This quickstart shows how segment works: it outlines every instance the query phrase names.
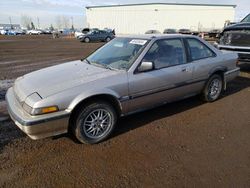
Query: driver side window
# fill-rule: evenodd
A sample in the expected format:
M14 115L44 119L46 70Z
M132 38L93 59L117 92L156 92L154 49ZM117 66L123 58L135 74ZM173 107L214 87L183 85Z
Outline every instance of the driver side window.
M172 66L186 63L185 58L185 54L183 45L181 40L179 39L167 39L163 40L159 40L154 43L151 47L147 53L144 57L143 61L153 62L154 63L154 67L155 69L159 69L168 67Z

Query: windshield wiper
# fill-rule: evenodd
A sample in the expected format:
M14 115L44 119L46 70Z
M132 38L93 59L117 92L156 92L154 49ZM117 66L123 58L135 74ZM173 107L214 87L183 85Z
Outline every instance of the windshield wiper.
M96 66L105 68L111 70L117 70L109 65L104 64L97 62L91 62L91 64L96 65Z
M86 58L87 59L82 58L81 61L85 61L86 63L91 64L89 60Z
M109 65L103 65L103 67L107 68L105 69L114 70L118 70L114 68Z

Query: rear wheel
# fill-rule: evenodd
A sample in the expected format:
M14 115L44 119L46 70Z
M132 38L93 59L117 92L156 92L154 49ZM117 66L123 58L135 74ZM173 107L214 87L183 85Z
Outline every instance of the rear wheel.
M112 39L109 37L108 37L106 38L106 42L108 42Z
M212 102L218 99L220 96L222 90L223 84L222 77L220 75L216 74L215 74L211 76L206 84L205 88L204 89L202 94L203 96L203 100L207 101L208 102Z
M105 102L101 101L98 102L90 103L84 107L80 110L78 116L76 117L75 124L73 130L74 133L76 137L80 142L85 143L94 144L102 141L106 139L112 132L115 126L116 120L117 120L117 116L115 111L113 107L109 104Z

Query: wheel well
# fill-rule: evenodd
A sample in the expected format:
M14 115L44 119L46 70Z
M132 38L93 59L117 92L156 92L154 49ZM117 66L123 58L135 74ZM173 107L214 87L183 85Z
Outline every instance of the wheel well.
M224 72L226 72L222 70L218 70L214 72L211 76L215 74L217 74L221 76L224 81Z
M102 94L98 95L92 96L83 100L76 105L72 111L70 116L69 123L69 128L72 123L74 123L74 121L79 111L83 106L92 102L99 101L103 101L107 102L113 106L116 112L118 117L119 117L121 113L121 109L120 105L118 101L114 96L106 94Z
M226 85L224 77L224 73L227 71L224 70L219 70L215 71L212 75L211 73L210 78L211 76L216 74L220 76L221 76L222 80L222 85L223 83L222 87L224 88L225 91L226 89Z

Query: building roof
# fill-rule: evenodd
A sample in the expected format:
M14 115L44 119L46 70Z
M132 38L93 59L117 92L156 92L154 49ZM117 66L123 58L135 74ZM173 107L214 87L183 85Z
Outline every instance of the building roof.
M129 4L115 5L111 5L95 6L86 6L86 9L95 8L103 8L114 7L131 6L135 6L152 5L177 5L194 6L217 6L222 7L220 6L228 7L232 7L234 8L238 5L228 4L197 4L181 3L142 3L140 4Z

